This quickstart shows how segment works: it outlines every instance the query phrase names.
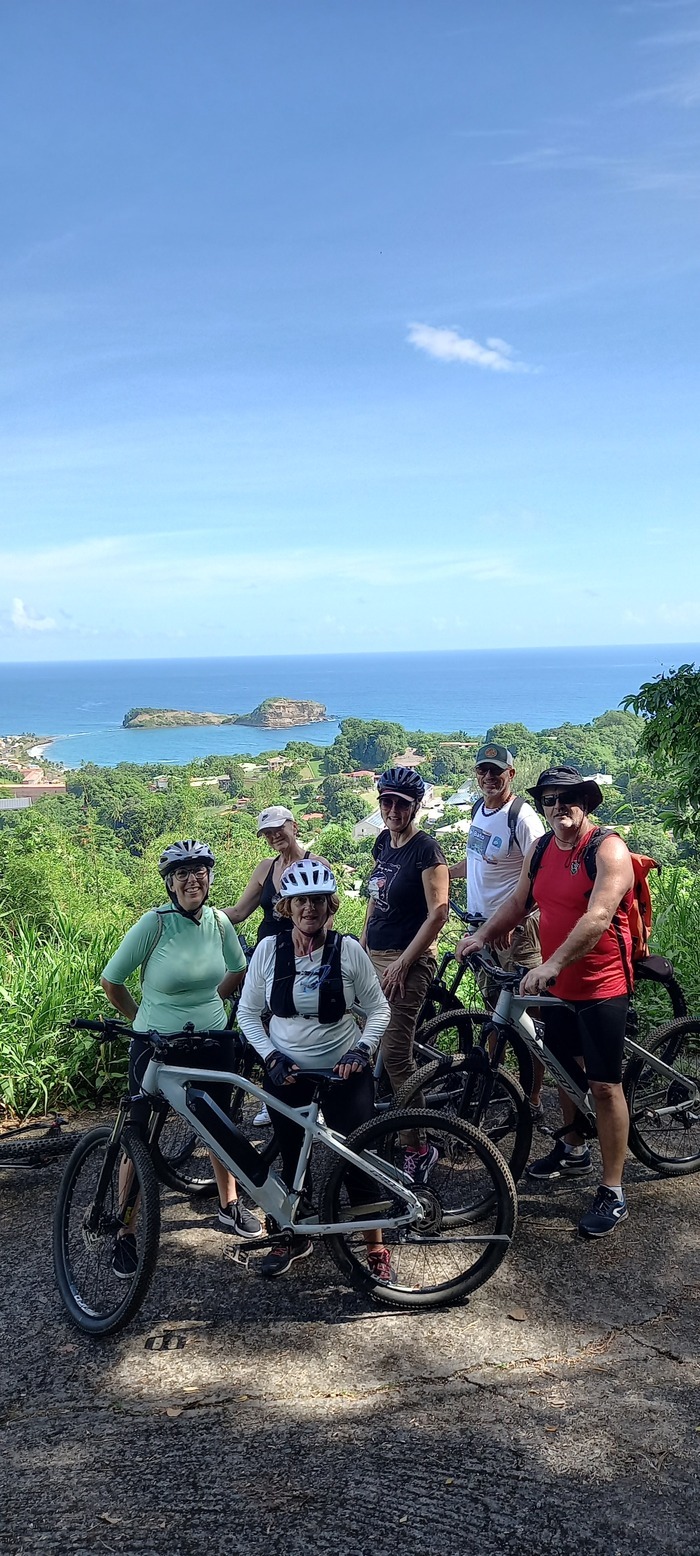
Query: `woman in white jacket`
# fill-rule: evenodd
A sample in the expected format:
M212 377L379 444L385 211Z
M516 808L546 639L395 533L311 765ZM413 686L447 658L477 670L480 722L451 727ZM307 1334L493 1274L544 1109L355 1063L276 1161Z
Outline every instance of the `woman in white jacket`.
M374 1099L372 1061L391 1014L369 958L357 941L328 928L339 906L335 878L323 860L308 857L291 865L281 876L277 914L291 919L292 932L267 937L257 946L247 973L237 1019L246 1037L265 1062L265 1090L296 1108L311 1101L316 1082L304 1079L304 1070L335 1070L343 1084L329 1086L324 1096L324 1115L329 1126L347 1135L372 1116ZM273 1120L287 1186L293 1183L303 1137L303 1129L273 1110ZM284 1274L295 1260L306 1257L314 1250L310 1238L299 1236L271 1250L262 1263L262 1273L270 1278ZM390 1279L390 1257L379 1232L366 1233L368 1265L377 1279ZM356 1202L375 1197L370 1181L360 1173L349 1188ZM361 1033L351 1010L355 1005L365 1014L365 1026ZM261 1018L266 1006L271 1013L268 1031ZM311 1193L308 1176L304 1195Z

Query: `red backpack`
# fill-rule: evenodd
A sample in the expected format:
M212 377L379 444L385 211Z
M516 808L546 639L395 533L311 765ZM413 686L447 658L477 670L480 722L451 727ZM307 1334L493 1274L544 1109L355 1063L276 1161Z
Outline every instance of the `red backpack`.
M634 875L631 905L626 909L621 903L613 917L612 926L617 935L623 961L626 965L624 941L620 929L621 922L626 918L631 936L633 965L648 956L653 907L648 878L652 870L661 871L661 866L652 858L630 852ZM597 867L597 851L605 837L618 834L611 828L597 827L591 834L582 855L583 862L591 882L595 882ZM553 836L550 831L538 840L532 857L529 874L531 885L538 871L544 854Z

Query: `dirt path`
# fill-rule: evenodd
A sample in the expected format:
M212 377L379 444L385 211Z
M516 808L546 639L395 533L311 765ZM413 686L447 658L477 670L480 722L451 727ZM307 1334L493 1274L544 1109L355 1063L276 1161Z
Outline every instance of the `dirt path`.
M210 1206L197 1209L167 1193L160 1264L148 1303L131 1329L111 1342L91 1343L69 1327L59 1305L50 1268L50 1222L59 1170L2 1176L4 1342L0 1362L1 1487L0 1551L14 1555L235 1556L414 1556L473 1551L482 1556L629 1556L690 1556L698 1549L697 1506L700 1411L697 1304L700 1293L700 1178L656 1181L632 1163L629 1179L631 1218L614 1240L586 1245L572 1231L585 1189L523 1187L518 1241L498 1275L465 1306L433 1315L383 1314L344 1289L323 1250L272 1286L234 1260L232 1243L213 1228Z

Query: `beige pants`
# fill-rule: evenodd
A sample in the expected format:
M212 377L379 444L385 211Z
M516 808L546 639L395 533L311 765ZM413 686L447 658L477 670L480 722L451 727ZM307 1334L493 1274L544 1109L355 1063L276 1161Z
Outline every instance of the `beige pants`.
M431 954L423 954L410 968L406 976L404 993L390 1000L391 1017L381 1041L382 1058L394 1095L417 1069L413 1057L413 1048L417 1019L429 986L436 973L436 960ZM369 951L373 966L380 980L385 969L402 954L399 950ZM409 1145L419 1145L423 1142L417 1132L408 1132L402 1143ZM421 1107L425 1105L420 1093L411 1105Z
M539 913L534 913L529 917L514 931L510 945L505 949L492 952L503 970L511 972L518 966L523 966L529 969L541 964L542 958L539 936ZM478 982L487 1003L490 1007L494 1007L500 992L500 986L489 978L487 973L482 971L478 976Z

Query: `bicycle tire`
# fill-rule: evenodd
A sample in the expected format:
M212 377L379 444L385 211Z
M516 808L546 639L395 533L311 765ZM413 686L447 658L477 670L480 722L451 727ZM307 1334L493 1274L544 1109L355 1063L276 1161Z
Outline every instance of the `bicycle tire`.
M423 1044L434 1047L439 1046L439 1038L449 1031L454 1030L457 1053L467 1053L483 1041L483 1028L493 1020L492 1015L487 1011L465 1008L462 1013L446 1014L423 1026L417 1035ZM508 1045L515 1059L517 1070L517 1078L526 1098L530 1097L534 1084L534 1066L532 1056L524 1040L516 1029L508 1027Z
M416 1189L425 1206L428 1218L426 1232L384 1233L385 1245L389 1243L397 1266L390 1280L379 1280L368 1270L362 1233L336 1233L323 1238L331 1258L354 1287L383 1305L420 1309L443 1307L473 1292L494 1274L510 1247L517 1220L517 1197L512 1177L499 1152L479 1129L444 1112L396 1109L359 1127L345 1142L360 1156L366 1151L385 1160L393 1160L400 1147L400 1134L410 1131L423 1130L431 1141L439 1142L440 1154L426 1185ZM348 1200L346 1178L353 1165L336 1156L320 1189L319 1210L321 1221L352 1220L352 1213L344 1215ZM405 1268L426 1274L428 1257L440 1269L440 1258L459 1245L481 1247L485 1248L468 1268L421 1289L405 1282ZM454 1169L468 1171L469 1158L473 1158L478 1168L476 1183L471 1186L468 1176L455 1184L458 1196L471 1196L468 1203L446 1208L440 1170L447 1171L446 1186ZM475 1221L484 1222L478 1210L487 1196L493 1202L491 1231L475 1233L464 1230ZM375 1207L383 1218L391 1207L389 1198ZM405 1253L403 1281L400 1274L401 1260Z
M41 1167L70 1154L83 1137L80 1133L71 1132L33 1141L14 1141L10 1139L6 1145L0 1136L0 1168L17 1168Z
M623 1088L630 1113L629 1145L632 1152L642 1163L666 1176L681 1176L700 1170L700 1103L689 1108L685 1103L686 1093L672 1082L668 1082L648 1067L643 1059L635 1057L628 1064L623 1075ZM685 1075L700 1087L700 1020L686 1018L669 1023L652 1034L646 1045L648 1051ZM657 1109L675 1105L679 1111L672 1115L660 1118Z
M147 1146L131 1129L125 1129L115 1156L100 1213L100 1225L92 1232L85 1227L113 1131L106 1127L97 1127L85 1135L73 1152L62 1179L53 1221L53 1264L59 1292L70 1322L84 1333L94 1337L106 1337L123 1329L143 1304L155 1273L160 1235L160 1199L158 1185ZM137 1263L133 1276L121 1282L112 1271L112 1256L120 1221L118 1200L120 1163L126 1156L135 1174L139 1194L138 1213L133 1223L137 1244ZM92 1280L87 1267L91 1258L95 1274ZM97 1293L104 1287L104 1298Z
M489 1102L485 1101L486 1082L492 1072L474 1064L479 1054L473 1053L449 1059L438 1060L419 1069L398 1092L395 1101L395 1108L407 1108L418 1105L415 1100L417 1094L423 1093L425 1107L431 1110L446 1111L482 1130L497 1148L509 1167L513 1180L517 1183L527 1164L531 1151L533 1127L529 1101L515 1078L501 1066L493 1077L493 1091ZM467 1102L467 1083L471 1077L475 1082Z

